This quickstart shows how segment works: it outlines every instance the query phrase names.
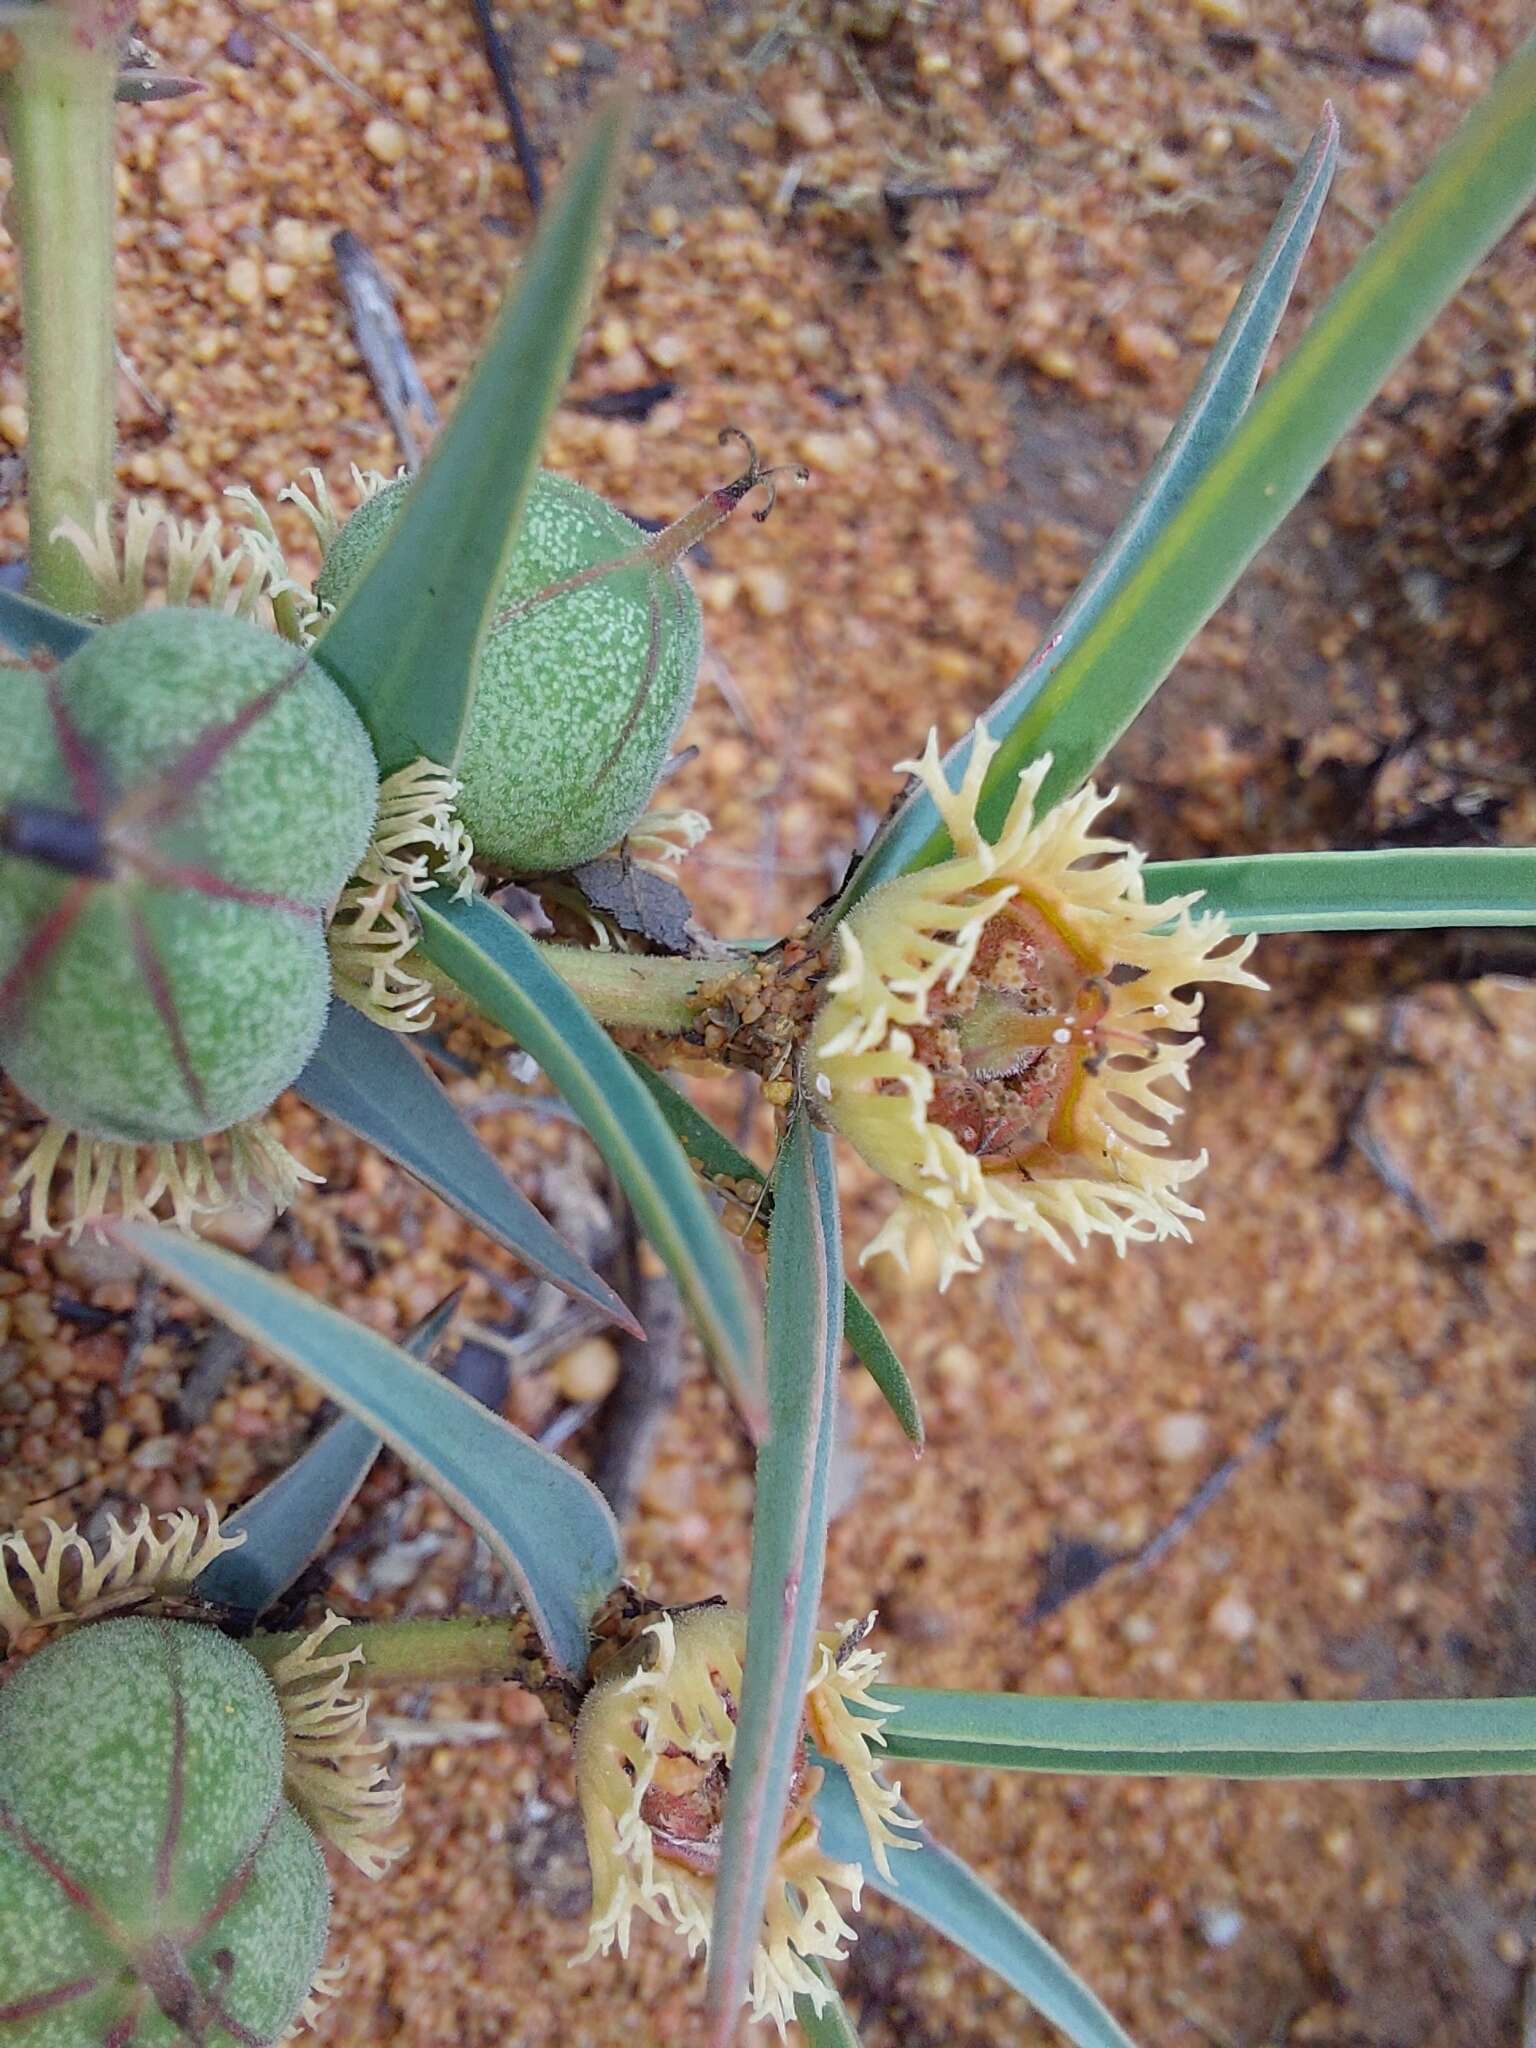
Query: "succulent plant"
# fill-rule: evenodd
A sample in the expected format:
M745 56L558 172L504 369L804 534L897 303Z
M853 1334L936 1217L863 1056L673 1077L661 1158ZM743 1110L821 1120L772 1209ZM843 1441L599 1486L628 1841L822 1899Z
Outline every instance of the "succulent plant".
M574 867L618 842L647 808L695 686L702 646L698 602L676 562L654 563L643 552L650 537L627 516L578 483L542 470L536 476L499 593L499 611L480 652L478 685L459 763L459 813L481 859L500 872L533 873ZM401 478L370 498L346 521L322 568L315 594L325 605L340 606L399 519L410 482Z
M277 2040L300 2014L319 1972L329 1920L329 1889L319 1844L282 1794L284 1727L277 1696L258 1662L215 1629L184 1621L125 1617L86 1624L40 1649L0 1687L0 2042L16 2048L80 2048L87 2042L195 2040L211 2048Z
M305 1095L414 1171L519 1258L617 1322L628 1312L501 1176L387 1018L420 1026L417 967L518 1041L588 1128L677 1283L757 1448L747 1609L651 1610L624 1582L617 1526L574 1467L428 1369L425 1325L406 1351L242 1259L129 1218L118 1241L351 1411L244 1513L246 1543L197 1572L199 1609L260 1622L327 1539L383 1440L441 1492L518 1584L526 1612L347 1624L232 1647L190 1623L86 1621L0 1693L0 1943L0 2017L31 2048L57 2048L84 2011L106 2038L266 2039L303 1998L323 1939L324 1892L306 1820L369 1870L383 1867L398 1799L345 1680L362 1659L375 1683L509 1676L573 1728L596 1887L593 1950L623 1943L637 1909L709 1947L712 2042L724 2048L742 2002L821 2041L855 2039L825 1970L848 1936L829 1890L878 1886L983 1957L1084 2048L1126 2048L1125 2034L1058 1955L897 1807L867 1745L895 1759L1034 1772L1413 1777L1536 1769L1536 1701L1105 1701L908 1689L877 1699L863 1630L818 1628L843 1330L917 1442L914 1390L845 1272L833 1134L847 1136L903 1193L888 1247L926 1227L946 1275L979 1259L976 1225L1004 1219L1050 1243L1182 1233L1191 1163L1158 1159L1196 1044L1192 979L1245 983L1251 933L1536 921L1532 850L1445 848L1156 862L1097 832L1092 775L1389 371L1536 186L1536 39L1529 43L1261 393L1256 386L1339 154L1328 111L1207 368L1140 494L1031 665L942 760L933 745L837 892L778 941L702 947L639 922L640 945L544 946L469 883L467 826L493 869L556 872L627 833L649 798L695 675L699 624L676 563L771 473L756 464L654 538L535 465L600 249L625 120L606 114L546 215L487 351L419 479L385 491L334 539L314 611L261 550L276 630L315 646L227 641L244 686L182 754L157 680L99 720L117 649L192 643L184 615L108 628L74 703L102 584L53 546L67 525L93 535L111 486L109 331L87 361L69 316L109 279L114 12L98 0L17 9L15 64L1 74L28 290L29 518L36 603L0 591L0 625L33 693L0 801L1 1054L25 1087L98 1116L90 1146L207 1125L198 1101L261 1033L259 975L230 1003L233 943L211 911L249 911L257 966L283 917L316 934L337 888L352 899L350 981L303 1079ZM71 1575L94 1603L178 1580L186 1532L152 1543L136 1523L101 1560L60 1531L43 1562L0 1539L0 1623L46 1626ZM755 1073L784 1121L767 1171L602 1029L660 1056L702 1056ZM315 723L258 778L213 792L312 676L311 659L357 712L356 791ZM769 1255L761 1342L738 1262L689 1165L760 1223ZM312 1039L318 1001L293 974L291 1036L245 1093L261 1096ZM269 1669L290 1756L282 1769L245 1657ZM223 682L222 659L177 672L194 720ZM204 1022L182 991L206 952L220 994ZM63 968L105 921L100 986ZM143 1070L128 1071L116 1029L145 1033ZM70 274L71 293L35 289L50 265ZM377 762L387 792L366 853ZM61 99L50 65L86 81Z

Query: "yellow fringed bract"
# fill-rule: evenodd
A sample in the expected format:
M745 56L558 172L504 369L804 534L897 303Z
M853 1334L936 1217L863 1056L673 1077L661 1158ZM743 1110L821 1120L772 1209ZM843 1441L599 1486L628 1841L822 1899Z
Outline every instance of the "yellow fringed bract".
M634 1652L588 1696L576 1728L577 1781L593 1878L593 1909L584 1961L615 1946L627 1955L633 1914L675 1924L693 1955L709 1947L723 1806L735 1744L735 1706L741 1695L747 1618L735 1610L713 1607L665 1615L646 1630ZM822 2011L830 1994L811 1961L841 1959L855 1934L832 1896L834 1887L857 1909L863 1883L858 1867L834 1862L822 1849L812 1801L822 1776L801 1753L750 1977L748 1998L753 2016L785 2031L800 1996ZM869 1692L882 1658L863 1646L867 1623L819 1634L806 1695L805 1726L820 1750L848 1772L879 1868L888 1873L888 1849L908 1845L898 1831L916 1824L899 1809L899 1791L878 1779L871 1744L880 1744L883 1720L894 1710Z
M1201 1213L1181 1193L1206 1161L1164 1156L1179 1105L1167 1091L1187 1089L1202 999L1191 984L1216 982L1263 990L1247 966L1254 940L1234 942L1224 918L1194 913L1195 896L1149 904L1138 850L1094 828L1113 798L1087 786L1037 817L1035 800L1051 762L1045 755L1026 768L996 843L982 836L975 809L996 743L979 727L960 788L949 788L933 734L921 760L897 764L919 776L941 814L955 849L950 859L877 887L839 926L837 962L809 1040L808 1077L816 1110L903 1192L903 1200L862 1256L888 1252L905 1266L914 1236L927 1232L939 1253L940 1285L981 1264L980 1226L993 1218L1044 1238L1065 1257L1097 1233L1116 1245L1186 1235Z

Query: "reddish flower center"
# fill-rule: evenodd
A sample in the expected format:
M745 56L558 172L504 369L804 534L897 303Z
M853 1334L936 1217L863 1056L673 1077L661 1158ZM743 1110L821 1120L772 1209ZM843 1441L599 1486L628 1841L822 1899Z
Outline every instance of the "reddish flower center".
M1102 963L1088 957L1035 905L1015 899L993 915L980 937L970 969L953 992L940 981L930 995L928 1021L911 1032L915 1056L934 1075L935 1087L927 1118L950 1131L962 1148L993 1171L1027 1167L1035 1153L1071 1149L1071 1109L1082 1074L1092 1071L1105 1050L1103 1025L1111 1002Z
M651 1833L657 1855L704 1875L713 1877L718 1868L726 1796L731 1772L723 1757L704 1761L672 1745L659 1756L653 1778L641 1801L640 1816ZM799 1809L819 1782L820 1774L809 1773L803 1733L786 1810L786 1836L799 1824Z

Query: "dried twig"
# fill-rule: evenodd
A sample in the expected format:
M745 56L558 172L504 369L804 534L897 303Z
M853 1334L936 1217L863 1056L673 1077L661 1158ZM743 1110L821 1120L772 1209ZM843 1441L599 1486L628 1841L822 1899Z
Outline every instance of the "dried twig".
M506 39L496 25L492 0L471 0L498 95L507 117L515 157L520 170L531 209L537 215L542 205L543 193L542 176L517 88Z
M312 45L294 31L283 26L244 0L228 0L231 9L239 18L258 30L270 34L290 48L312 67L349 95L379 114L388 114L388 109L378 99L343 73Z
M1486 1313L1488 1304L1477 1270L1487 1251L1481 1240L1454 1238L1444 1231L1405 1167L1374 1128L1373 1114L1379 1087L1387 1073L1405 1068L1422 1069L1422 1063L1403 1049L1408 998L1398 998L1389 1005L1378 1059L1365 1085L1345 1119L1336 1148L1323 1164L1334 1171L1341 1170L1351 1153L1358 1154L1389 1194L1402 1203L1425 1233L1440 1260L1449 1265L1460 1286L1479 1313ZM1479 1014L1479 1020L1486 1028L1487 1018Z
M1261 1449L1272 1443L1285 1418L1285 1410L1274 1410L1258 1425L1242 1448L1219 1463L1167 1524L1138 1549L1122 1561L1137 1570L1145 1570L1159 1562L1172 1546L1221 1495L1247 1462Z
M348 304L357 343L377 395L399 443L407 465L413 470L419 466L423 447L416 428L425 433L436 427L438 416L401 329L389 285L365 244L349 230L342 230L332 237L332 252Z
M504 1722L487 1720L420 1721L397 1715L372 1715L369 1730L399 1750L430 1749L468 1746L481 1743L509 1739L512 1732Z
M1282 54L1297 62L1312 63L1364 76L1400 76L1414 69L1412 60L1378 52L1350 50L1335 46L1304 44L1282 35L1258 34L1246 29L1212 26L1205 30L1206 40L1215 48L1241 55L1252 56L1263 50Z
M592 1478L620 1521L631 1509L641 1480L651 1460L660 1429L677 1396L682 1376L683 1313L677 1290L669 1276L650 1275L641 1282L636 1313L647 1334L644 1341L625 1336L620 1343L620 1377L600 1412Z
M206 1422L226 1383L246 1355L246 1341L222 1324L215 1326L197 1348L193 1362L171 1403L175 1427L185 1433ZM279 1219L252 1256L254 1264L271 1273L282 1258L293 1255L292 1230L286 1221Z
M144 1270L140 1276L127 1326L127 1342L119 1375L119 1390L127 1390L136 1374L145 1348L157 1334L161 1287L157 1277Z
M125 350L118 344L115 350L118 371L152 416L161 434L172 432L175 424L174 410L153 391Z
M1282 1408L1264 1418L1241 1448L1220 1462L1167 1523L1136 1549L1124 1552L1108 1551L1095 1544L1068 1540L1054 1542L1046 1560L1042 1584L1024 1618L1026 1628L1050 1617L1110 1573L1125 1567L1139 1572L1153 1567L1221 1496L1258 1451L1272 1443L1286 1417Z

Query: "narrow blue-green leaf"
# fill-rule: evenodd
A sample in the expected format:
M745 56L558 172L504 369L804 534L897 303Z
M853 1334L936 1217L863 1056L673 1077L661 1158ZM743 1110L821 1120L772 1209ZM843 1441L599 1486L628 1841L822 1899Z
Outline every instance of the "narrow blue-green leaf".
M828 1477L836 1406L836 1378L841 1345L842 1259L836 1181L830 1141L802 1108L792 1115L775 1176L776 1202L769 1227L766 1326L769 1432L758 1453L745 1665L716 1882L707 1994L716 2048L725 2048L734 2032L762 1922L800 1743L825 1558Z
M118 1224L111 1234L245 1338L301 1374L373 1431L479 1534L514 1578L551 1657L560 1668L574 1674L587 1662L589 1618L619 1577L620 1555L616 1526L599 1493L583 1476L391 1342L230 1253L156 1225Z
M335 1001L317 1051L293 1085L305 1100L385 1153L533 1271L635 1335L643 1334L622 1300L555 1231L535 1207L507 1178L422 1060L400 1035L384 1029L342 1002Z
M650 1096L612 1040L541 957L538 948L509 916L481 897L454 903L435 890L416 899L423 926L422 950L489 1019L511 1034L535 1060L584 1125L629 1197L640 1225L670 1269L721 1376L754 1434L763 1424L758 1334L737 1251L712 1214L686 1158Z
M18 592L0 588L0 643L18 656L28 659L39 651L58 660L65 660L92 635L94 628Z
M827 1969L819 1960L811 1959L810 1968L821 1981L830 1997L818 2014L807 1997L800 1995L795 2002L795 2016L807 2048L860 2048L859 2036Z
M1536 849L1499 847L1284 853L1149 864L1144 871L1149 901L1160 901L1192 891L1203 892L1199 909L1221 911L1237 932L1322 931L1523 926L1536 924Z
M1332 182L1338 157L1339 127L1330 104L1302 160L1263 247L1185 405L1116 530L1027 666L984 716L991 737L1001 740L1021 723L1054 674L1125 585L1173 513L1225 443L1250 402ZM843 911L880 882L923 862L915 856L941 830L937 809L928 793L914 786L875 837L838 907ZM952 786L958 786L970 757L974 736L968 733L946 754L943 768ZM1050 727L1036 735L1031 754L1055 744ZM1080 696L1078 709L1092 711Z
M930 1743L914 1738L905 1748L891 1752L907 1760L989 1769L1011 1769L1045 1775L1078 1776L1189 1777L1238 1780L1296 1780L1405 1781L1536 1775L1536 1752L1529 1750L1338 1751L1294 1753L1279 1751L1174 1751L1031 1748L1004 1755L996 1745L983 1741Z
M1256 553L1309 487L1346 430L1479 261L1520 214L1536 187L1536 41L1528 39L1362 256L1154 538L1125 582L1113 591L1012 727L989 768L978 813L984 830L995 837L1027 761L1049 746L1054 762L1039 798L1047 806L1081 783L1160 684ZM904 868L927 866L949 852L947 836L936 831L903 858Z
M900 1710L888 1727L890 1757L980 1767L1066 1773L1249 1778L1437 1778L1536 1773L1536 1698L1323 1702L1228 1702L1119 1700L881 1688Z
M851 1286L844 1286L844 1333L851 1349L874 1381L914 1449L921 1454L925 1441L924 1427L915 1392L901 1360L878 1319L861 1296Z
M766 1180L759 1167L685 1097L644 1061L631 1055L631 1064L690 1158L712 1179L745 1180L763 1186ZM924 1428L915 1392L900 1359L875 1315L850 1284L844 1283L844 1335L851 1349L875 1382L914 1448L921 1453L924 1445ZM769 1191L758 1214L764 1221L771 1217L773 1197Z
M198 1576L198 1595L255 1620L293 1584L330 1538L372 1467L382 1440L355 1416L339 1416L280 1474L222 1526L226 1537L244 1536L242 1548L222 1554ZM462 1289L455 1289L402 1340L412 1356L426 1363L452 1320Z
M628 98L618 97L598 116L583 152L572 163L520 269L482 358L382 549L315 646L315 657L349 696L373 739L382 773L390 774L423 755L445 767L455 764L472 705L480 646L499 593L547 428L574 353L598 263L628 125Z
M936 1843L926 1829L909 1837L917 1846L890 1854L892 1877L886 1880L876 1867L848 1780L840 1767L829 1765L817 1802L824 1848L832 1858L860 1865L871 1888L908 1909L995 1972L1078 2048L1134 2048L1134 2044L1091 1990L1047 1941L956 1857Z

